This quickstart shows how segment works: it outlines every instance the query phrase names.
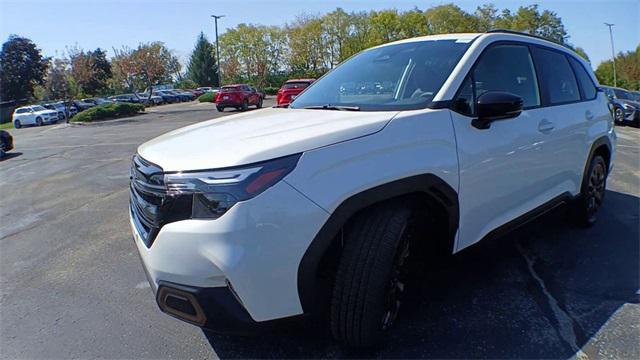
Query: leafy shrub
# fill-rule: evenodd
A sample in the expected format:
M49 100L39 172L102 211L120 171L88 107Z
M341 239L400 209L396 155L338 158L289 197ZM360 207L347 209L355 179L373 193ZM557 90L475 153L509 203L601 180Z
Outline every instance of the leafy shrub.
M199 97L198 96L198 101L201 102L215 102L214 93L210 92L206 92L208 93L205 93Z
M102 105L90 108L79 113L71 120L75 122L87 122L131 116L144 111L144 107L142 104L126 103L115 103L111 104Z
M263 90L266 94L271 95L276 95L279 88L277 87L265 87Z

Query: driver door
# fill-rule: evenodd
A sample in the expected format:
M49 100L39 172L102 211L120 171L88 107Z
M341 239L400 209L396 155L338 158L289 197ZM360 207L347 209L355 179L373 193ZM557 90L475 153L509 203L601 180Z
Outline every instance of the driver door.
M540 139L539 126L547 120L541 105L539 88L532 58L528 46L510 43L490 45L482 54L468 75L454 102L452 117L458 147L460 182L459 186L460 216L459 238L456 251L475 243L495 229L536 207L544 191L545 163L554 159L545 157ZM492 122L487 129L475 128L471 121L475 118L475 103L478 96L487 91L499 91L512 93L523 98L524 110L518 117Z

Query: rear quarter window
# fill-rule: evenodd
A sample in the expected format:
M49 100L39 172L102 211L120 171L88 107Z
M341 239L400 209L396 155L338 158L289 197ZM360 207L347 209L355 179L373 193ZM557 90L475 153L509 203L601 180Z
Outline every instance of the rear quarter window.
M583 93L584 100L593 100L596 96L597 90L594 83L582 64L571 56L568 56L569 61L575 73Z
M534 47L533 50L534 57L538 71L538 75L541 81L543 91L550 105L554 105L579 101L581 98L574 73L565 55L560 52Z

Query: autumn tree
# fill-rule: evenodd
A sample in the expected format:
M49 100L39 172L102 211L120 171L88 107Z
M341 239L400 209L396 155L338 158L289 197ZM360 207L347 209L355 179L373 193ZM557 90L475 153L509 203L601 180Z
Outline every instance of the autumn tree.
M113 74L114 78L125 84L128 89L135 92L136 89L147 89L150 97L151 95L153 86L163 82L171 82L172 78L172 63L177 61L174 57L170 50L166 48L162 42L153 42L151 43L141 44L135 49L124 47L120 50L114 49L115 56L112 60L112 65L114 69Z
M0 53L0 99L5 100L21 100L27 98L33 97L34 86L44 84L45 76L49 63L49 59L42 56L41 52L31 40L17 35L10 35L8 40L3 44Z
M70 49L69 58L71 69L71 74L82 93L93 96L103 91L107 88L107 84L108 80L112 75L111 65L106 56L106 52L98 48L96 50L86 52L79 49Z

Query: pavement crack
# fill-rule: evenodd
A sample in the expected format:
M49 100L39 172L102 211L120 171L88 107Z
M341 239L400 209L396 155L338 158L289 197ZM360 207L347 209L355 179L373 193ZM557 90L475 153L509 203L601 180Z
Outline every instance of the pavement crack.
M557 300L548 289L544 281L534 268L536 260L528 251L524 249L520 242L516 242L516 247L518 251L522 256L526 262L529 273L535 281L544 295L551 310L557 327L556 330L561 338L575 353L574 357L578 359L584 360L588 359L587 354L582 351L578 345L577 337L574 328L574 322L571 316L566 311L562 309Z

